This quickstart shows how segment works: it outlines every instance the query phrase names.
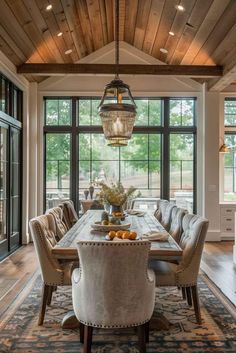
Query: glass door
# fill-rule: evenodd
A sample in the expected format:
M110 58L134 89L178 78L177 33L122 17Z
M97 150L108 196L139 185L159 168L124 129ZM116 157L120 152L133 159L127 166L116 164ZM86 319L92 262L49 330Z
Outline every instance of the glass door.
M21 245L21 130L0 121L0 260L2 259Z
M9 252L8 233L8 225L7 227L8 219L8 213L7 211L9 206L8 201L8 196L7 198L9 185L8 172L9 170L8 151L9 146L8 141L8 135L9 131L8 126L1 122L0 123L0 260Z
M20 240L21 218L21 131L16 128L12 127L10 129L10 196L10 229L10 251L12 251L20 245Z

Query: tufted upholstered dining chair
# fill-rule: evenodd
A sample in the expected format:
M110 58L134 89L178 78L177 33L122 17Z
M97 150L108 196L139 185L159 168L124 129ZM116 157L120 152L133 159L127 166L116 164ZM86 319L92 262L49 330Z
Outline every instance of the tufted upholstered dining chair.
M178 264L161 261L152 260L149 264L154 271L156 276L156 285L159 287L164 286L177 286L185 289L188 303L191 307L193 302L196 319L199 324L201 323L200 305L199 303L197 285L197 281L201 258L205 239L208 227L208 220L199 216L191 214L186 214L183 219L183 233L179 245L182 247L183 251L182 259Z
M73 271L72 278L72 293L73 305L76 317L84 326L84 353L91 353L92 335L93 327L102 328L125 328L137 326L140 348L140 352L146 353L146 341L148 341L148 324L154 310L155 296L155 277L153 271L147 269L148 258L150 246L150 243L146 241L121 241L117 242L87 241L80 241L78 244L78 251L80 263L80 268Z
M172 208L170 224L169 233L179 245L182 233L182 229L183 225L182 224L184 215L188 212L186 210L182 208L181 208L176 207Z
M69 201L65 201L58 206L62 209L63 217L62 215L62 220L66 226L68 230L75 224L78 220L79 219L74 207L73 201L71 200L67 200Z
M46 214L51 214L54 218L56 226L56 233L55 231L56 240L58 241L63 238L63 237L65 234L69 229L63 220L63 213L62 208L58 207L53 207L55 208L48 209L46 212Z
M171 223L171 216L173 209L178 207L171 203L169 201L163 212L162 213L162 217L160 222L165 229L167 230L165 231L169 231Z
M167 200L163 200L162 198L159 202L159 206L155 212L154 211L154 216L156 217L159 222L161 222L161 221L163 217L163 215L165 212L166 207L169 205L169 201Z
M42 299L39 317L38 321L38 325L42 325L43 323L47 304L50 305L53 290L58 286L71 285L71 275L73 263L65 263L61 264L58 260L53 257L51 253L52 248L56 245L57 242L55 236L55 232L56 228L55 221L53 215L49 214L48 215L44 215L34 218L29 221L29 225L35 248L36 252L39 262L41 271L41 275L43 280Z

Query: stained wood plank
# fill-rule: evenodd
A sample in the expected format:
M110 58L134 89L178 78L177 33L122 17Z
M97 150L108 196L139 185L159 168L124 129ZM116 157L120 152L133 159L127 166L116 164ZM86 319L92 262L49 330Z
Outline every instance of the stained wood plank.
M151 0L139 0L136 21L136 25L135 29L133 45L138 49L142 49L145 35L146 28L148 21L151 5Z
M69 43L66 42L66 36L57 37L57 34L62 31L61 30L58 24L54 14L53 11L45 11L46 5L49 5L48 4L47 0L34 0L36 3L43 18L44 19L51 34L54 39L63 59L64 63L70 63L73 61L73 57L70 55L65 55L65 51L69 49Z
M15 0L13 1L9 0L5 0L16 18L21 26L24 30L28 37L30 39L45 62L55 62L55 58L53 53L51 50L51 48L46 45L43 38L42 33L36 26L26 7L22 1L20 0Z
M44 60L43 59L37 51L36 47L34 45L26 34L24 30L17 20L16 18L9 7L6 2L2 0L0 3L1 8L0 15L0 22L1 24L12 39L22 51L22 53L28 58L26 59L30 59L33 54L37 59L36 63L37 62L41 62Z
M196 2L196 0L185 0L181 1L181 3L185 9L184 13L176 10L176 14L170 30L177 34L177 38L175 35L174 37L168 34L167 40L164 46L164 48L168 50L167 54L160 53L159 56L160 60L169 63L172 56L178 43L178 37L182 37L181 36L184 30L186 24L189 20L189 18Z
M227 6L230 2L230 0L214 0L206 16L192 42L183 58L181 62L181 64L192 64L199 51L200 51L213 29L216 23L222 15Z
M81 24L81 26L83 33L86 46L88 53L90 53L94 51L94 46L92 34L91 26L89 18L88 10L86 0L82 0L75 3L76 11L78 17Z
M225 37L217 47L215 51L213 52L211 56L206 62L206 64L218 63L222 65L228 65L232 60L234 56L235 58L236 40L235 42L236 34L236 23L227 34Z
M134 39L135 27L138 9L138 0L132 0L134 1L127 0L126 3L125 12L126 10L125 25L125 30L124 39L127 43L132 44L133 44Z
M206 77L221 76L223 71L222 67L218 66L182 65L133 65L119 64L119 72L123 74L160 75L177 75L195 77L199 77L203 76ZM74 74L79 73L102 74L111 74L115 72L115 64L23 64L17 68L17 73L30 73L43 75L46 74Z
M235 306L236 304L236 294L235 296L236 288L236 268L233 262L233 241L225 241L223 242L211 242L205 243L204 250L201 263L201 268L208 276L221 290Z
M105 0L106 11L107 23L108 43L112 42L114 39L114 5L113 0L109 0L107 1Z
M73 62L77 62L80 57L80 53L78 52L71 34L67 19L60 0L52 0L50 1L53 7L51 12L53 12L56 20L61 32L63 33L63 36L67 46L67 49L71 49L72 51L70 55L72 59Z
M164 48L169 35L169 32L171 28L173 20L174 20L176 14L176 10L175 8L172 0L166 0L164 6L157 34L154 43L151 55L159 59L160 59L161 55L160 52L160 48Z
M102 25L100 12L99 1L97 0L87 0L87 5L91 28L95 50L99 49L100 48L104 45L102 29Z
M198 0L195 4L195 5L192 11L188 20L188 25L186 22L183 32L181 36L180 37L178 32L176 40L178 40L178 43L172 56L169 60L169 63L174 64L180 64L182 60L194 38L197 32L204 20L210 7L212 4L213 0L206 0L203 2L202 0ZM213 63L208 63L211 64Z
M47 24L42 15L35 1L29 0L23 0L24 3L28 10L33 21L40 31L47 47L52 51L55 58L56 62L60 63L64 62L63 58L58 47L55 39L52 35L48 28Z
M74 44L78 53L79 58L81 58L87 55L88 55L88 50L87 50L80 22L78 17L74 0L64 0L63 2L62 0L62 5L68 24L69 29L71 33L72 38L74 42Z
M210 35L193 61L194 64L204 64L208 59L211 55L214 50L221 42L225 37L230 29L234 26L235 22L236 14L236 3L235 1L231 1L225 10L223 15L216 24Z
M106 7L105 0L99 0L99 4L101 16L101 20L103 35L104 45L108 44L108 35L107 22Z
M162 11L164 6L165 0L155 0L157 1L152 0L150 12L147 25L144 39L143 48L142 48L146 53L151 54L158 29L160 20L161 19Z

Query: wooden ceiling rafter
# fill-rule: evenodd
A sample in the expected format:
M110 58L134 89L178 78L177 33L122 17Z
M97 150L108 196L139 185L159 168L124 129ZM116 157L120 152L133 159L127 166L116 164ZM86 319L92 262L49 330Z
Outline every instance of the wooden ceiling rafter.
M119 64L119 74L142 75L171 75L195 77L209 77L222 76L223 70L222 66L210 66L202 65L204 66L196 65L149 65L137 64L133 65L129 64ZM21 74L27 74L25 73L34 74L44 75L63 74L114 74L116 68L116 64L23 64L17 67L17 72Z

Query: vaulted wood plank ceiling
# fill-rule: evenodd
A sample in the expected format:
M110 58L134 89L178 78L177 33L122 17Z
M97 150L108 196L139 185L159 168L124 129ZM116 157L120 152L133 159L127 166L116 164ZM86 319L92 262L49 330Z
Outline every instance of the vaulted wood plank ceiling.
M236 0L120 0L120 39L149 54L165 63L177 65L229 65L236 56ZM17 66L23 63L73 63L102 47L114 40L114 0L0 0L0 48L13 63ZM183 5L183 11L177 9L176 5ZM50 10L45 10L49 4L53 5ZM28 76L31 81L39 78ZM160 49L166 49L165 53Z

